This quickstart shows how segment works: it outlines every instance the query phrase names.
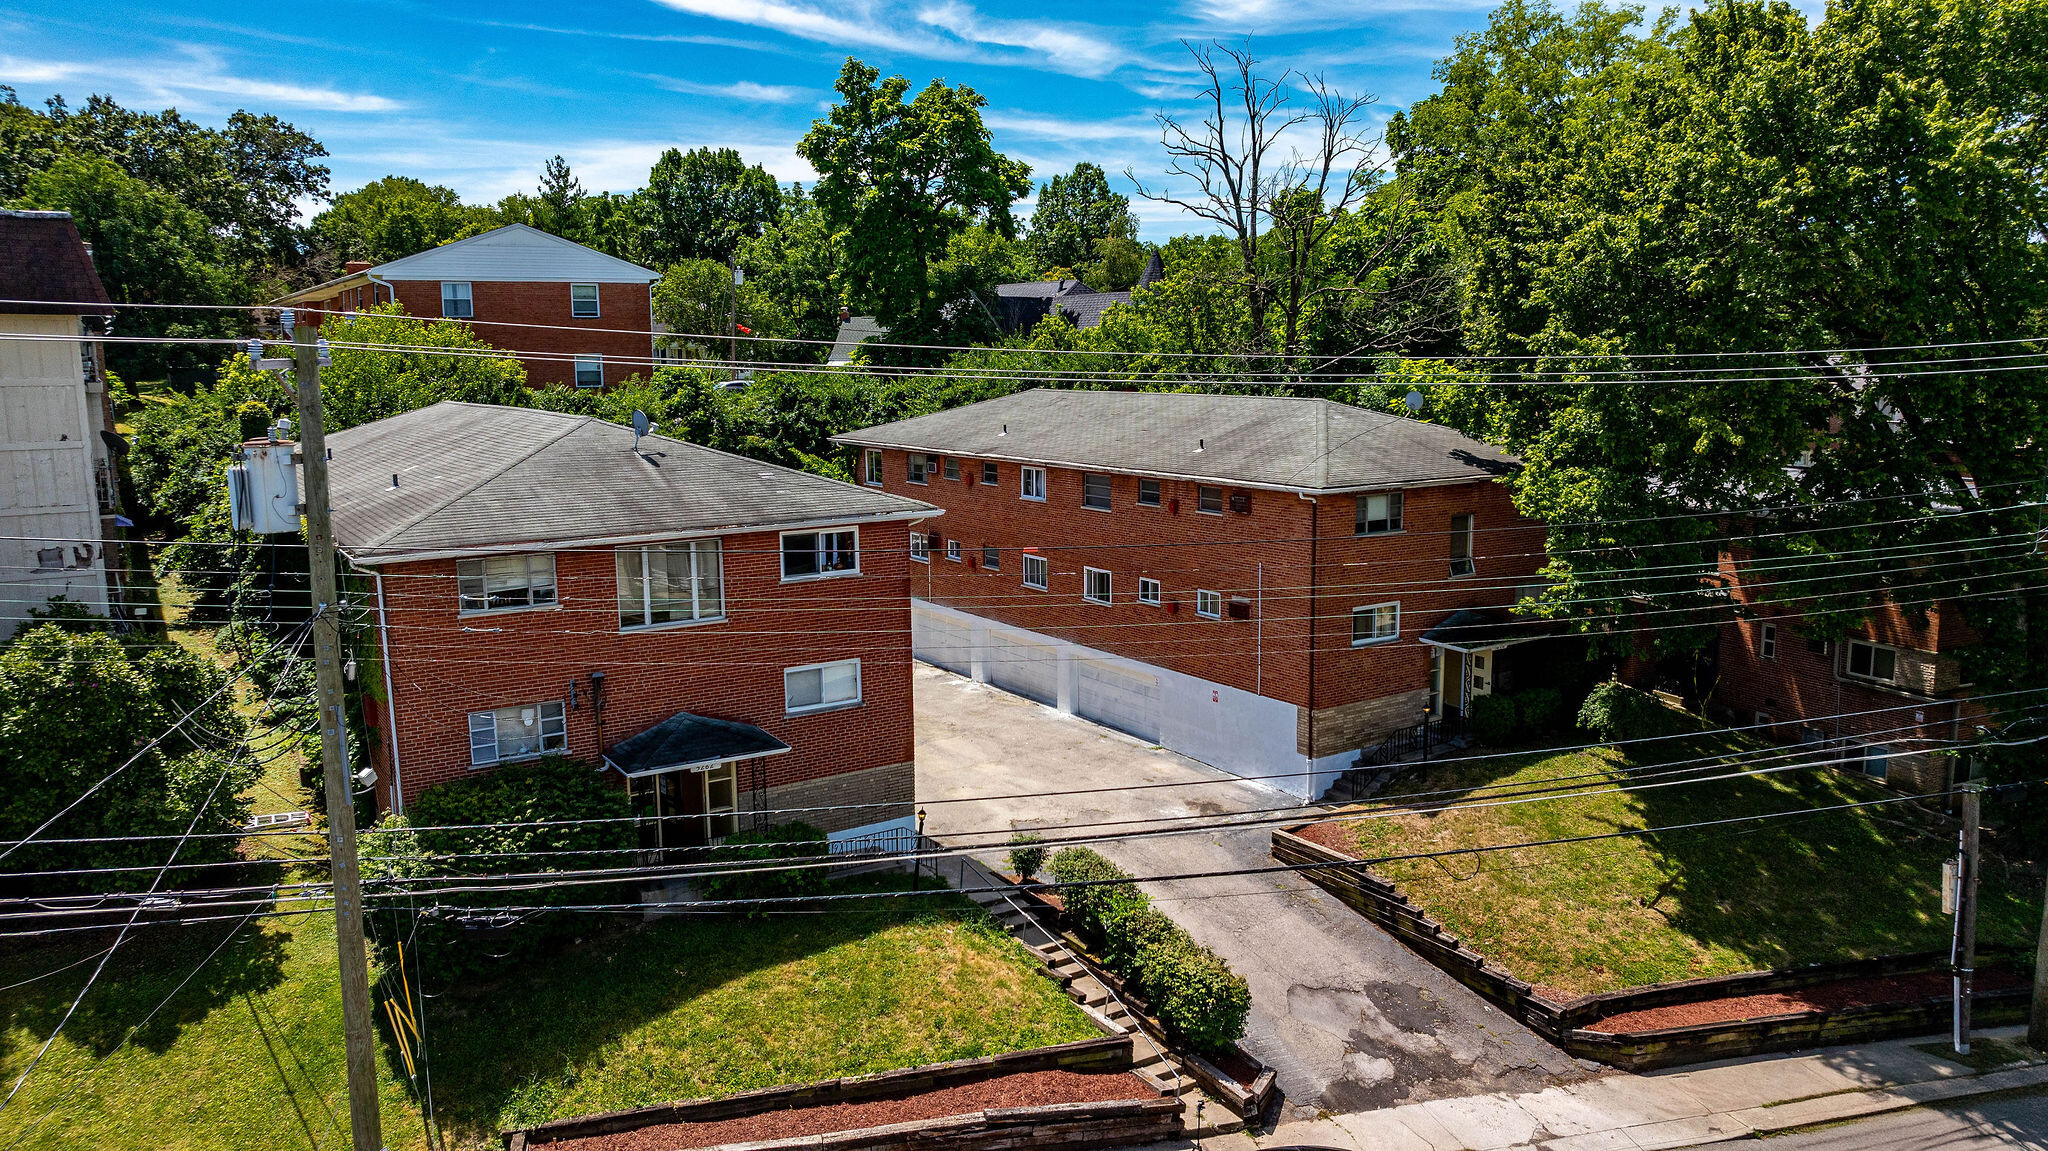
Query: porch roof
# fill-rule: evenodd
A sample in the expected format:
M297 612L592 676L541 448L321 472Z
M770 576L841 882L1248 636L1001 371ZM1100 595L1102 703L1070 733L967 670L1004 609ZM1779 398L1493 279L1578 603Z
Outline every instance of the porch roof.
M1557 620L1520 618L1496 612L1460 609L1421 635L1420 642L1460 652L1487 651L1549 636L1558 633Z
M680 712L618 743L603 753L604 763L631 778L690 768L706 767L728 761L775 755L791 751L790 746L761 728L741 722L717 719L686 712Z

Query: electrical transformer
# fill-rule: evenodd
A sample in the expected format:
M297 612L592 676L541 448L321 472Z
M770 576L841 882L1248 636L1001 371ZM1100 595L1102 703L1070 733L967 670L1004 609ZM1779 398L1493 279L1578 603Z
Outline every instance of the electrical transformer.
M241 445L239 462L228 469L232 521L234 528L264 534L297 534L301 526L301 503L296 462L299 445L290 441L250 441Z

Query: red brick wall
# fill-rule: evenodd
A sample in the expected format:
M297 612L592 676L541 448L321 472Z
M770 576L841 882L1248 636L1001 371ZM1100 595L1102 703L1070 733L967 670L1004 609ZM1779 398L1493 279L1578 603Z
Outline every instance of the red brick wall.
M572 317L568 282L496 282L472 281L473 322L479 340L498 348L542 354L538 356L518 356L531 384L573 384L573 356L597 354L606 357L604 376L607 387L615 385L634 375L651 376L652 328L650 287L644 284L608 283L599 284L599 317ZM434 319L441 315L441 281L400 281L391 282L406 313ZM333 311L358 310L390 301L381 285L362 289L348 289L319 305ZM492 323L558 325L585 331L496 326ZM600 329L630 329L622 333Z
M1020 464L1001 462L997 486L980 484L981 461L963 459L957 482L935 469L927 486L908 483L906 452L884 451L884 489L944 507L947 514L916 529L963 542L963 562L953 563L936 547L928 570L912 571L912 593L947 606L1219 683L1309 707L1309 618L1314 614L1317 651L1314 708L1326 708L1423 687L1429 653L1413 639L1454 609L1510 602L1498 584L1525 581L1542 563L1543 528L1516 516L1506 488L1490 482L1407 490L1403 533L1356 538L1354 497L1326 496L1314 505L1292 493L1226 487L1226 509L1221 515L1198 513L1194 483L1162 479L1160 508L1137 506L1138 478L1114 475L1110 512L1082 507L1080 471L1051 467L1045 503L1020 498ZM1404 606L1400 642L1359 649L1351 648L1350 609L1390 599ZM1448 580L1448 517L1461 511L1475 514L1478 576ZM1251 599L1253 618L1211 620L1194 614L1197 588ZM1033 547L1049 559L1049 588L1041 592L1022 587L1019 551ZM1083 567L1112 571L1114 604L1106 607L1082 600ZM1141 576L1160 579L1163 604L1156 608L1136 601ZM1001 548L998 574L977 567L983 545ZM1230 494L1249 496L1249 513L1228 511ZM1313 515L1317 579L1309 584Z
M569 755L595 759L598 737L587 693L591 671L606 672L603 740L614 744L679 711L756 724L790 744L794 751L767 760L770 788L914 759L910 677L907 530L898 522L860 528L861 575L781 583L776 533L724 536L725 621L622 634L617 623L615 558L612 549L555 553L560 605L554 608L458 616L453 560L394 565L383 573L403 791L408 800L430 786L470 774L466 716L473 711L568 698L572 679L582 706L567 712ZM799 716L785 716L782 671L791 666L860 657L863 703L854 707Z

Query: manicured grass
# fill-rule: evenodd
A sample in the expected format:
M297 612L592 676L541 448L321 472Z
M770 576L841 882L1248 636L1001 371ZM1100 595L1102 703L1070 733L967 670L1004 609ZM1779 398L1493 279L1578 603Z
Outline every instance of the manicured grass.
M969 902L954 895L848 905L853 910L746 920L678 917L638 925L593 920L593 936L483 986L427 987L426 1050L437 1112L451 1148L494 1147L497 1129L577 1114L980 1055L1092 1037L1098 1033L1052 981L1038 975L1023 951ZM49 1114L20 1145L64 1151L258 1151L342 1144L347 1123L332 920L313 914L245 930L135 1041L115 1052L120 1040L222 937L215 927L154 928L131 938L13 1105L0 1115L0 1147ZM92 963L1 994L0 1071L10 1083L59 1019ZM422 1119L380 1016L380 1071L386 1139L395 1148L426 1148ZM103 945L66 944L0 957L0 986L46 972Z
M1802 963L1946 948L1952 921L1940 911L1940 864L1953 850L1953 837L1904 803L1707 829L1379 865L1419 906L1518 977L1558 991L1577 994ZM1892 793L1828 767L1671 787L1634 787L1597 795L1344 824L1361 855L1368 857L1580 836L1881 799ZM1610 784L1629 783L1629 762L1613 749L1537 757L1513 757L1432 769L1389 793L1527 785L1595 773ZM1988 876L1982 890L1979 939L1986 944L2032 945L2039 907ZM1665 752L1670 761L1743 747L1703 738Z

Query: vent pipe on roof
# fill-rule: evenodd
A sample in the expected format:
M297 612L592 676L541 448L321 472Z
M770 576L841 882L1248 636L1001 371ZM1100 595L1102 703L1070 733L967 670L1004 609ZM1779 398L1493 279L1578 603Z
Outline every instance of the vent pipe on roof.
M1194 450L1199 453L1205 451L1205 439L1198 439L1198 447Z

